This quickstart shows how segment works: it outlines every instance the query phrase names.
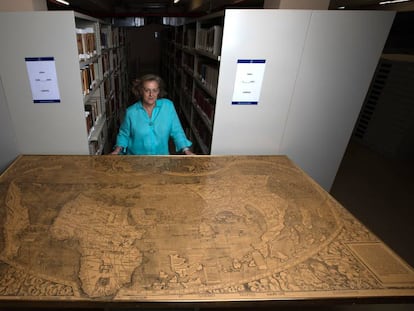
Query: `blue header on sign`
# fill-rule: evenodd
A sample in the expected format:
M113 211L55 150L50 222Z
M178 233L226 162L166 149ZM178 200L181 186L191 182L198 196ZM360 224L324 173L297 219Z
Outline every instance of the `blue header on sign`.
M59 103L60 101L60 99L50 99L46 100L33 100L33 103Z
M54 57L27 57L26 56L25 61L53 61L54 59Z
M239 63L265 63L265 59L240 59L236 62Z
M232 105L258 105L258 102L256 101L234 101L233 100Z

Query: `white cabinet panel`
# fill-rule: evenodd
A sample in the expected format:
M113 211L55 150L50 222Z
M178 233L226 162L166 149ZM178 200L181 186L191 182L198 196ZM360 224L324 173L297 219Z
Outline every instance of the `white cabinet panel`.
M329 190L333 182L362 105L393 20L394 12L366 11L313 11L300 68L295 86L280 152L286 154L327 190Z
M395 12L369 11L258 10L226 10L225 16L223 40L211 154L286 154L328 191L330 189L349 139L394 18ZM260 99L258 105L231 105L238 59L266 59L266 66Z
M5 92L9 106L10 114L20 152L24 153L89 154L88 146L82 94L80 90L81 85L75 29L75 21L73 12L56 12L52 14L48 12L9 12L0 14L0 39L2 43L0 49L0 68ZM61 99L61 103L33 103L31 91L25 61L25 57L54 57L56 66L58 83Z
M38 12L0 12L0 73L10 114L11 125L15 133L17 149L24 154L100 154L112 147L107 132L117 132L117 121L121 116L121 110L125 109L125 90L124 81L125 73L121 33L111 25L92 17L70 11L40 11ZM43 58L52 58L56 71L60 102L34 103L25 58Z
M211 154L278 154L285 124L303 49L307 30L311 15L310 11L253 10L252 10L228 10L225 14L225 18L221 59L212 144ZM258 105L232 105L232 100L238 59L266 59L266 67Z

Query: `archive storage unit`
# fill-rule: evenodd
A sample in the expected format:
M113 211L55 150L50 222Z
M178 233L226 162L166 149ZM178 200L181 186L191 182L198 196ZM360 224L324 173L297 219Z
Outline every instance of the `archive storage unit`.
M219 12L189 22L179 26L168 29L164 34L163 43L163 60L162 73L168 87L170 96L174 102L188 136L192 140L194 151L198 154L210 154L218 80L224 12Z
M413 84L414 78L414 57L410 55L388 54L383 54L379 62L353 133L353 138L363 144L383 155L389 158L400 159L412 159L414 156L414 102Z
M101 154L109 151L114 140L108 133L117 127L125 101L124 80L124 60L122 42L122 31L97 19L70 11L60 12L14 12L0 13L0 40L8 43L1 45L1 76L7 105L19 152L26 154ZM47 94L55 94L51 101Z
M167 35L168 51L164 58L166 65L163 72L172 91L173 97L186 122L187 132L196 146L196 151L205 154L286 154L327 190L331 187L360 110L394 18L395 12L370 11L269 10L231 9L174 27ZM243 81L242 72L250 70L255 79ZM253 100L241 100L243 92L252 92ZM242 89L251 82L248 89Z

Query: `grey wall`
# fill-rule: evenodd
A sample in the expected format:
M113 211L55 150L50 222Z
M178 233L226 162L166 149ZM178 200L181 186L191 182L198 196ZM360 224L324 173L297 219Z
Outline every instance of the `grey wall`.
M128 71L130 79L137 78L144 74L152 73L155 74L160 74L161 54L161 40L160 36L156 37L156 33L160 34L160 32L164 29L164 25L151 24L136 28L131 28L127 30L126 44L128 48Z

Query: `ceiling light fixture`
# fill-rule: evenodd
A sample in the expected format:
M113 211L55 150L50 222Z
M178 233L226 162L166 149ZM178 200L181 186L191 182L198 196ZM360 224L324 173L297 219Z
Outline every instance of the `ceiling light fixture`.
M391 4L405 2L412 1L410 0L391 0L389 1L385 1L379 2L379 5L382 5Z
M179 0L174 0L174 4L176 4L181 1Z
M65 5L69 5L69 2L68 2L64 0L57 0L55 1Z

